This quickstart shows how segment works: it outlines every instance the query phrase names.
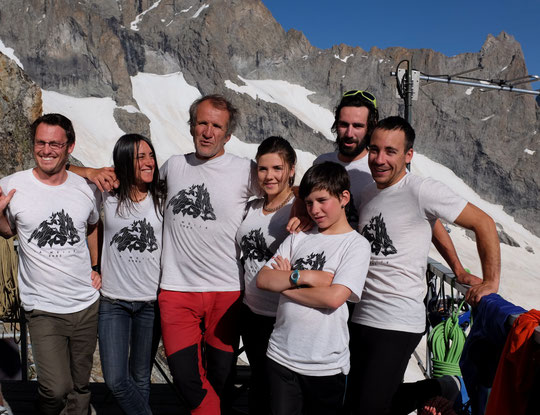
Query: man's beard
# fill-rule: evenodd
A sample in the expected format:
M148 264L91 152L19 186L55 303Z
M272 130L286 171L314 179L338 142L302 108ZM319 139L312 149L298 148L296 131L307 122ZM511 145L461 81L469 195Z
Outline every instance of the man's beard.
M361 140L356 146L357 147L350 148L344 145L344 142L349 141L345 138L337 138L336 143L339 153L340 153L348 157L352 157L353 158L357 156L363 152L366 148L366 144L364 139Z

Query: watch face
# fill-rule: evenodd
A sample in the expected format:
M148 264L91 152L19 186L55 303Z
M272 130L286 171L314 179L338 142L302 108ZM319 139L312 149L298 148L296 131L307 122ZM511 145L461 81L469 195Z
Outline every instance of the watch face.
M290 278L291 282L296 286L299 278L299 272L296 268L291 274Z

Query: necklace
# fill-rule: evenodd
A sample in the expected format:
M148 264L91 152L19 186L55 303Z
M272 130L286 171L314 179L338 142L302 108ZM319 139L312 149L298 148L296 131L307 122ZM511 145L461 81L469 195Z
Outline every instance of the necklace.
M263 206L263 210L268 213L271 213L276 211L282 208L286 204L294 197L294 194L291 190L290 192L284 201L277 206L273 208L268 208L267 206L268 202L265 196L265 202Z
M131 200L135 203L139 203L146 199L148 192L144 193L140 192L134 192L133 197L132 195Z

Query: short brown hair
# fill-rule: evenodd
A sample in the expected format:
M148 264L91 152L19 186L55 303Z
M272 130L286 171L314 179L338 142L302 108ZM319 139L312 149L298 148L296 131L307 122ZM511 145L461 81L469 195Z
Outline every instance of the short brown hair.
M191 128L195 128L196 119L196 115L198 107L202 102L206 101L210 101L214 107L223 110L227 111L229 115L226 134L231 135L234 131L236 127L237 123L238 116L238 112L237 108L232 105L224 96L217 94L213 94L204 96L194 101L191 105L189 109L189 120L188 122Z
M67 145L71 144L75 142L75 134L74 129L72 123L68 118L63 115L56 113L49 113L41 116L34 121L31 126L31 132L32 142L34 142L35 138L36 131L39 124L43 123L49 125L58 126L62 128L65 132L67 139Z

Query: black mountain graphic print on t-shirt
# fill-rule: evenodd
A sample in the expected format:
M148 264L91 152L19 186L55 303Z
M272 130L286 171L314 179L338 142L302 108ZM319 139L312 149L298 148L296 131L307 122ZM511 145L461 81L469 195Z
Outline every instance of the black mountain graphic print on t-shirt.
M54 213L50 216L48 220L43 221L32 233L28 241L30 243L34 238L39 248L44 247L47 243L51 248L54 245L63 246L67 243L72 246L78 243L81 239L74 225L71 217L63 211Z
M135 250L141 252L147 251L152 252L158 249L157 241L154 232L154 230L150 223L144 219L135 221L128 227L124 227L114 235L110 243L110 247L116 242L117 250L121 252L127 249L131 252Z
M385 223L381 213L377 216L372 217L369 224L365 225L361 232L361 234L371 243L371 252L377 256L381 251L384 256L386 256L397 253L397 251L387 232Z
M248 234L243 236L241 240L240 245L244 258L261 262L267 262L271 258L273 254L268 248L263 234L261 228L257 229L252 229Z
M174 196L170 200L167 205L167 208L172 207L173 214L181 213L185 216L186 214L194 218L201 217L204 221L217 219L210 201L210 196L204 184L200 185L193 185L187 190L181 190Z
M326 262L326 259L324 251L320 253L312 253L305 258L300 258L295 261L291 269L304 270L317 270L322 271L324 266Z

